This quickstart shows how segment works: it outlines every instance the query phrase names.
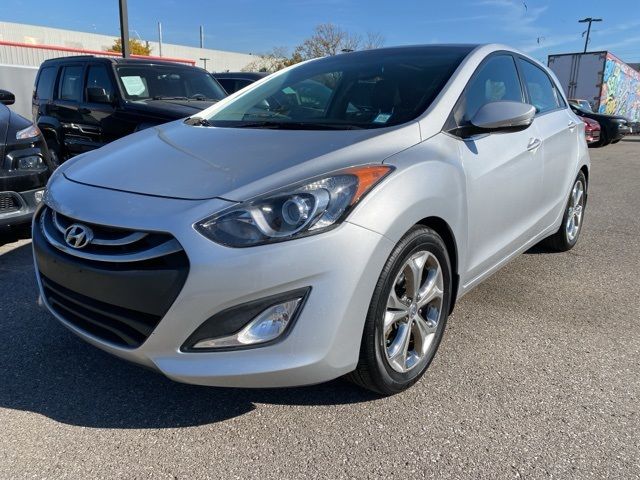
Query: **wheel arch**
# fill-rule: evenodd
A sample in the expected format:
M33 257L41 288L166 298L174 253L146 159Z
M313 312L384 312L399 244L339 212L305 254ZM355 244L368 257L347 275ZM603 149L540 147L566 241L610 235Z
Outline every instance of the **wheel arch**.
M458 249L455 237L453 231L447 222L442 218L435 216L432 216L421 219L416 225L422 225L435 231L442 239L445 244L450 259L452 271L452 292L449 313L450 315L452 313L456 302L460 278L458 270Z

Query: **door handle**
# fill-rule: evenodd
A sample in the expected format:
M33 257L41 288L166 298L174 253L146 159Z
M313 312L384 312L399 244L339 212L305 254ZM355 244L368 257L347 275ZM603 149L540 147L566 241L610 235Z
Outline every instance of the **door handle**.
M573 130L577 125L578 124L572 121L570 123L569 121L568 128L571 130Z
M542 142L540 139L534 138L530 138L529 142L527 146L527 150L531 151L535 150L540 146Z

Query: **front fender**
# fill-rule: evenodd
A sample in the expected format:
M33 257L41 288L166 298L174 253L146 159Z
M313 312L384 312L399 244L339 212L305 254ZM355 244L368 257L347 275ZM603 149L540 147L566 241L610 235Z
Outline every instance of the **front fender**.
M466 261L467 219L465 178L461 166L454 160L446 160L457 158L455 152L443 152L440 148L433 149L424 142L389 158L385 163L396 167L395 171L362 200L361 204L354 210L348 221L383 235L396 244L412 226L429 217L436 217L444 221L450 228L458 255L457 261L458 273L463 272Z

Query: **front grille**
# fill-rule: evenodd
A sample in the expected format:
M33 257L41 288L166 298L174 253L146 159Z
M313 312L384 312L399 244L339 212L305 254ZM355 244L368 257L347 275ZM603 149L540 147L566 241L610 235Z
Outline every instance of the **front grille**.
M6 192L2 192L0 195L0 214L9 213L17 211L21 209L21 203L17 197L16 193Z
M153 315L104 303L72 291L54 282L41 274L40 278L46 300L52 309L70 323L79 328L97 337L118 345L135 348L141 345L153 331L161 319L159 315Z
M169 233L136 231L93 224L66 217L45 206L39 213L37 220L40 227L33 231L33 246L44 298L51 309L70 324L104 341L126 348L137 348L148 338L169 309L182 289L188 275L189 265L187 256L178 241ZM92 240L82 248L74 248L65 242L65 232L75 224L90 229Z
M171 235L163 233L147 232L116 228L79 221L63 215L45 206L40 216L40 228L50 244L68 254L90 260L121 263L143 261L165 256L182 251L182 247ZM90 231L92 239L89 244L82 248L74 248L65 241L65 234L72 225L81 225Z

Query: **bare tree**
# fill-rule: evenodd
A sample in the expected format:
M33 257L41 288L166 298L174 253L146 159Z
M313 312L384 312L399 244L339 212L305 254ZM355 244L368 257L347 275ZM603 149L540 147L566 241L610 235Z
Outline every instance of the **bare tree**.
M244 71L250 71L267 72L272 73L300 61L296 62L292 61L292 57L289 57L287 49L284 47L275 47L270 52L257 56L257 58L242 69Z
M338 26L330 23L317 25L312 35L304 41L295 49L294 54L298 54L302 60L338 54L344 51L350 51L364 49L376 48L384 44L384 37L379 33L368 33L365 40L360 35L352 34Z
M379 48L385 45L385 37L379 32L367 32L366 36L362 42L360 48L362 50L367 50Z
M244 67L243 71L254 71L273 72L308 59L334 55L345 51L364 50L378 48L384 45L385 40L383 35L377 32L368 32L364 38L359 35L350 33L338 26L330 23L317 25L312 35L294 49L293 53L289 56L286 48L280 47L260 56L248 65Z

